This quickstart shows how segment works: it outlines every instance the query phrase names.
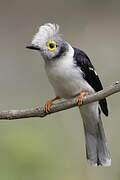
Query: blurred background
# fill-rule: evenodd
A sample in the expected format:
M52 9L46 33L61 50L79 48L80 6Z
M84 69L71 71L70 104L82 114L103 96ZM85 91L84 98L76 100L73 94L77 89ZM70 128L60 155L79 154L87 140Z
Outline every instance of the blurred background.
M59 23L61 32L64 36L64 39L70 43L73 47L78 47L87 53L95 67L100 77L104 87L111 85L115 81L120 79L120 1L114 0L68 0L51 0L33 0L0 0L0 110L29 108L43 105L46 101L54 96L53 90L47 79L44 69L44 63L39 53L28 50L24 47L30 44L33 36L37 31L39 26L45 23L50 22ZM37 118L25 119L10 121L0 121L0 179L3 180L52 180L77 180L81 179L88 180L99 180L103 179L108 180L120 180L120 144L119 140L120 132L119 105L120 107L119 97L119 93L108 98L109 110L109 118L102 116L103 121L108 143L110 149L112 160L112 166L108 168L97 167L99 168L92 167L88 164L85 155L84 135L81 118L78 109L75 108L48 116L43 119Z

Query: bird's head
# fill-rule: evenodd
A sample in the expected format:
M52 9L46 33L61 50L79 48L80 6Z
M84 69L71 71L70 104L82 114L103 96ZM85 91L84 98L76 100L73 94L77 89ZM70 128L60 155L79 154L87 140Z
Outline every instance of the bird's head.
M64 40L62 38L59 34L59 25L55 24L47 23L49 24L47 24L40 26L39 30L35 35L30 46L27 46L27 48L40 51L45 60L54 60L63 55L68 51L68 43Z

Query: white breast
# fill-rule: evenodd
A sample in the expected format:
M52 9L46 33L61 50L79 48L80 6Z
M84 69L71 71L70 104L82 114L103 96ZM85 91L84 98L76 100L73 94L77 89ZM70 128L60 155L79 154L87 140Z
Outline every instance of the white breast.
M48 78L52 85L55 91L56 95L62 98L69 98L73 97L77 95L82 91L86 91L90 93L93 93L94 91L92 87L83 79L82 72L80 68L75 67L73 59L74 51L72 47L70 46L69 45L69 50L66 55L59 59L46 64L45 67L48 77Z

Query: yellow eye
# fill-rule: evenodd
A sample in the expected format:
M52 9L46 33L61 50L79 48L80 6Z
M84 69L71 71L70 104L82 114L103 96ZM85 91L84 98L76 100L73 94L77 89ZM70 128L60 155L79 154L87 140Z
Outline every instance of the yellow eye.
M50 51L54 51L56 48L56 42L52 40L49 40L46 44L48 48Z

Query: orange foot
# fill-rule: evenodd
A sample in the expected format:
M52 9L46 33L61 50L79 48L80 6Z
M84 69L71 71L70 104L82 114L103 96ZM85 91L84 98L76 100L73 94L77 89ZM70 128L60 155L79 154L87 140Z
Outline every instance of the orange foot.
M60 98L58 96L53 99L47 101L43 108L46 113L48 113L50 111L50 107L53 102L58 99Z
M76 102L78 105L78 106L82 104L83 98L87 93L88 92L81 92L79 96L77 97Z

